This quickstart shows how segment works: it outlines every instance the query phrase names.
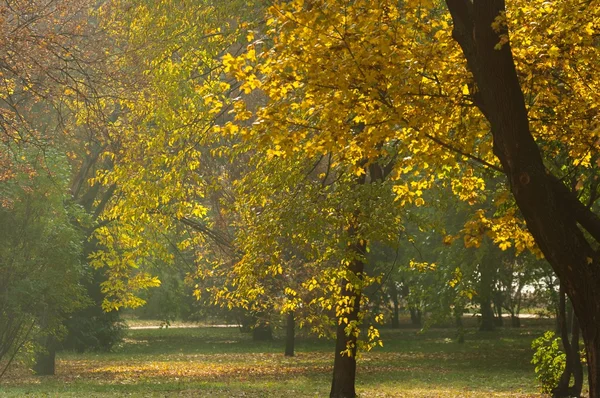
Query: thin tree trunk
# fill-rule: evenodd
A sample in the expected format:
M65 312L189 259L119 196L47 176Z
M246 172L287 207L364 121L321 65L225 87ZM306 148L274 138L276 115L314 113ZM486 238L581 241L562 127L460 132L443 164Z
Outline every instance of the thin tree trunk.
M457 331L457 342L460 344L464 343L465 341L464 325L463 324L462 318L464 310L461 306L460 308L456 306L455 305L454 312L455 320Z
M552 390L553 398L567 398L571 396L571 393L569 389L570 380L573 373L573 352L569 338L566 305L566 296L562 282L561 284L559 294L559 308L560 330L561 339L566 357L566 361L565 368L560 378L558 385Z
M397 329L395 328L399 328L399 306L398 293L396 285L394 281L392 281L390 289L390 294L392 299L393 305L392 324L392 328Z
M418 308L414 307L410 307L409 309L410 313L411 323L414 327L421 328L422 326L422 316L421 312Z
M494 291L494 299L493 301L496 314L494 322L495 322L495 326L502 327L504 324L502 307L503 301L502 292L498 291Z
M293 311L289 311L287 315L286 330L286 339L285 352L285 356L290 356L290 357L295 355L294 349L295 343L295 316Z
M580 350L579 339L580 329L578 321L575 315L572 320L571 331L571 346L574 354L573 359L573 368L574 384L571 388L572 396L576 397L580 397L583 385L583 368L580 355Z
M490 249L485 249L486 251L484 256L480 260L478 268L480 276L480 279L477 294L478 292L481 316L481 321L479 329L481 331L493 331L496 327L495 315L492 307L493 291L492 293L493 285L492 258L490 251Z

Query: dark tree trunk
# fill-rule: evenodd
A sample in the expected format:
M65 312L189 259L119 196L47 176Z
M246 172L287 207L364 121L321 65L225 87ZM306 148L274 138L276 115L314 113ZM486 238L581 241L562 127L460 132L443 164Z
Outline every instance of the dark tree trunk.
M559 315L561 327L561 338L563 345L563 349L566 355L566 365L557 387L552 392L554 398L560 398L579 397L581 394L583 379L583 370L579 354L579 328L577 319L567 307L565 290L561 282L559 297ZM569 386L572 375L574 379L574 386ZM569 329L572 331L571 339L569 342Z
M346 328L357 322L360 309L361 291L354 288L352 280L342 280L341 294L347 305L336 309L338 321L336 332L336 341L332 385L329 398L355 398L356 361L357 335L350 330L346 333ZM364 257L366 253L367 242L359 234L359 220L360 210L356 210L353 218L348 227L348 236L351 242L351 249L355 256L348 266L348 270L353 278L361 278L365 268ZM366 173L357 178L357 185L362 185L366 183Z
M521 324L519 316L514 314L511 314L511 326L514 328L520 328L521 326Z
M479 329L481 331L491 331L495 330L495 319L491 304L491 300L484 298L480 301L481 311L481 321Z
M269 323L262 322L257 323L252 330L252 337L253 341L257 342L262 341L273 341L272 329Z
M579 334L580 329L578 321L576 316L574 316L572 322L571 327L572 333L571 342L571 346L574 353L573 357L574 361L573 368L574 384L571 388L574 397L580 397L583 385L583 368L581 360L580 353L581 349L579 343Z
M415 327L420 328L422 327L422 315L421 310L415 307L410 307L409 311L410 311L411 324Z
M285 352L285 356L294 356L295 352L294 348L295 344L295 319L294 312L290 311L287 315L286 330L286 339Z
M538 147L530 131L527 110L517 74L510 44L506 43L497 48L501 36L509 37L507 27L492 28L493 21L505 11L505 0L446 0L454 23L453 36L462 48L468 66L474 77L477 89L472 91L472 99L490 123L493 140L494 153L500 160L503 172L507 175L511 191L533 237L565 287L579 321L587 352L590 398L600 398L600 318L600 265L599 256L593 249L580 228L585 229L596 242L600 242L600 218L579 201L577 197L557 178L548 172L544 164Z
M563 285L561 282L559 294L559 309L560 331L560 335L563 347L566 357L566 365L558 384L552 391L553 398L567 398L571 396L569 389L570 380L573 373L573 367L574 363L573 358L573 351L569 339L569 335L567 322L566 301L566 296Z
M454 314L457 331L457 342L461 344L465 342L464 329L464 327L462 319L463 313L464 311L462 307L455 307L454 310Z
M32 369L36 375L42 376L55 375L56 342L53 336L46 336L42 338L41 343L43 347L43 351L36 354L35 363Z
M504 325L503 314L502 308L503 302L502 292L498 291L497 290L494 294L494 300L493 300L495 312L495 326L501 327Z
M391 285L390 290L390 294L392 299L393 305L392 324L392 328L397 329L395 328L399 328L399 304L398 293L397 288L395 282L392 282Z
M568 304L566 307L566 315L567 327L567 331L570 335L572 332L572 328L574 320L574 313L572 303L571 305L570 300Z
M343 315L348 318L348 325L344 322L338 322L336 333L336 339L335 354L332 386L330 394L330 398L356 398L355 388L356 368L356 347L357 339L356 335L352 333L348 336L346 333L346 328L350 323L358 320L358 314L360 310L360 305L361 293L353 289L347 289L348 281L342 282L342 296L347 298L349 304L348 313ZM355 275L361 275L364 270L365 265L363 259L354 259L350 265L350 271ZM362 256L365 252L366 246L366 242L362 240L354 245L356 253ZM350 348L350 355L344 352Z
M492 307L494 277L493 268L493 260L491 250L488 248L485 253L478 266L479 274L480 278L477 291L479 304L480 304L481 320L479 331L491 331L495 330L496 326L495 314Z

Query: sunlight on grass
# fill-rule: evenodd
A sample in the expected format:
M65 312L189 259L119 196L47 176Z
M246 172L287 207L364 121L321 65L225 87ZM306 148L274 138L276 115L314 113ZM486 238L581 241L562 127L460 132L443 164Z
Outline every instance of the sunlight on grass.
M67 352L59 354L56 377L35 377L24 368L15 368L4 381L0 396L46 395L57 396L150 396L273 397L291 396L320 397L328 395L332 363L331 342L299 338L296 357L288 358L282 355L282 340L257 344L236 329L202 328L184 329L129 330L127 338L114 352L78 354ZM530 340L539 333L534 328L487 333L468 332L466 344L457 344L452 339L453 329L432 329L419 335L413 330L383 330L386 343L384 348L363 354L358 364L357 389L360 397L539 397L530 360Z

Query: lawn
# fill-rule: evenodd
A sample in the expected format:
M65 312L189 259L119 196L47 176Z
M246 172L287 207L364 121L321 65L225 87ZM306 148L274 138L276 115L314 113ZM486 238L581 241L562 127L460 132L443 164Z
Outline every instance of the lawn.
M297 356L289 359L283 356L283 338L261 344L252 342L250 336L234 328L195 327L181 328L129 330L125 342L110 353L59 353L56 377L33 377L25 368L16 368L0 383L0 396L64 396L68 397L129 396L292 397L328 397L332 361L332 342L304 338L297 341ZM465 344L453 342L455 330L434 328L418 335L415 329L382 330L385 346L363 355L358 364L357 389L360 397L540 397L531 364L530 341L552 326L551 322L528 319L520 329L503 328L495 332L481 333L474 328L468 330Z

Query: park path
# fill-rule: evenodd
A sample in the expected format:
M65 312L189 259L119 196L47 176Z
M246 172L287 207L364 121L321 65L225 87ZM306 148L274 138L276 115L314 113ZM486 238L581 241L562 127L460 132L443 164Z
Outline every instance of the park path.
M208 324L187 324L176 324L168 326L162 325L137 325L129 326L129 329L134 330L147 330L167 328L169 329L188 328L239 328L239 325L223 324L218 324L212 325ZM528 319L539 318L539 316L535 314L520 314L518 318L524 319ZM503 318L510 318L510 314L503 314ZM465 314L465 316L475 316L472 314Z
M238 328L240 325L231 325L223 324L211 325L189 324L178 324L169 326L163 325L139 325L129 326L129 330L138 330L167 329L190 328Z

